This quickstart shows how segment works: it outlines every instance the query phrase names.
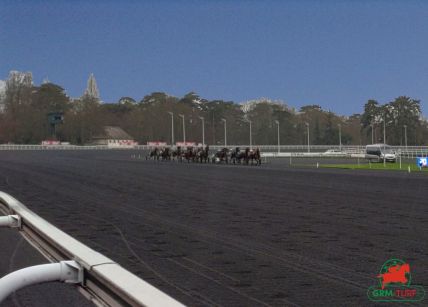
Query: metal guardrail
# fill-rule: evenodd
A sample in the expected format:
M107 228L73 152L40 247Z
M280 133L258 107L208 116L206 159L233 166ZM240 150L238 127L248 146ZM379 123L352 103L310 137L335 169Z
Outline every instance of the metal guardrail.
M0 192L0 212L6 215L18 216L20 221L18 229L25 239L45 256L50 262L58 262L66 260L75 260L83 269L83 282L77 286L79 291L89 300L100 306L184 306L172 298L125 269L110 259L88 247L49 223L33 212L17 200L4 192Z
M17 149L28 149L26 150L39 149L88 149L90 150L95 149L127 149L131 148L138 149L145 149L152 148L155 146L149 145L143 145L125 146L121 147L117 146L113 147L110 147L106 145L40 145L32 144L34 145L14 144L0 144L0 149L6 149L10 150ZM321 150L326 149L338 149L340 148L345 149L354 148L365 149L366 145L342 145L341 147L338 145L309 145L310 149L317 149ZM398 149L419 150L421 149L428 150L428 146L394 146L390 146L394 149ZM306 145L280 145L280 150L292 149L296 149L303 150L309 147ZM252 147L257 147L265 149L278 149L278 145L257 145L253 144ZM227 147L242 147L240 148L250 147L250 145L246 144L228 144ZM207 144L213 148L224 148L224 145L213 145Z
M33 145L3 144L4 145L0 145L0 151L3 150L98 150L119 149L123 149L121 148L112 148L107 146L101 145L88 146L70 145ZM130 149L128 148L122 148L125 149Z
M350 156L354 154L349 153L337 154L328 154L321 152L309 152L311 153L305 152L279 152L281 153L275 152L262 152L261 154L262 158L284 158L288 157L305 158L312 158L316 157L325 158L343 158L352 157Z
M0 151L5 150L149 150L153 148L153 146L145 145L138 145L130 147L110 147L106 145L83 146L75 145L28 145L4 144L0 146ZM365 153L365 146L351 145L342 145L341 147L338 145L309 145L309 152L314 153L321 153L331 149L341 150L349 154ZM420 156L428 156L428 146L391 146L392 149L399 153L402 157L413 158ZM281 145L279 148L279 152L308 152L308 145ZM258 147L263 152L278 152L278 147L277 145L253 145L252 147ZM225 147L224 145L210 145L211 150L217 150ZM243 148L250 147L249 145L232 145L227 145L228 148L233 148L238 147Z

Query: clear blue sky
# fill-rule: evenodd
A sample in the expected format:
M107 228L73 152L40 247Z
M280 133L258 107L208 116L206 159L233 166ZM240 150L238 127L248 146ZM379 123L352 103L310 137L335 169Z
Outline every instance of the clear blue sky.
M318 104L325 108L346 115L362 111L363 104L371 97L385 103L400 95L405 95L422 100L423 113L428 115L428 1L230 1L10 1L0 0L0 79L6 79L10 69L32 71L37 85L47 76L50 81L62 85L70 96L77 97L83 93L89 73L95 73L102 99L107 102L115 102L122 96L130 96L138 100L150 92L161 90L178 97L192 90L208 99L223 99L237 102L262 97L282 100L294 107L310 104Z

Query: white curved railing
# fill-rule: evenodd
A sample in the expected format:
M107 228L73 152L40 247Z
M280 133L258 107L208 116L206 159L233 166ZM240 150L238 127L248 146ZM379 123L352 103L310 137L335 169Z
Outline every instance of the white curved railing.
M48 282L58 281L66 283L78 284L83 282L83 268L75 261L62 261L58 263L53 263L31 266L11 273L0 279L0 303L13 293L25 287L41 283Z
M6 215L19 216L19 230L26 240L40 251L50 262L58 262L66 260L75 260L83 269L83 282L77 286L79 291L88 299L100 305L111 306L184 306L172 298L125 269L110 259L88 247L49 223L33 212L17 200L4 192L0 192L0 212Z

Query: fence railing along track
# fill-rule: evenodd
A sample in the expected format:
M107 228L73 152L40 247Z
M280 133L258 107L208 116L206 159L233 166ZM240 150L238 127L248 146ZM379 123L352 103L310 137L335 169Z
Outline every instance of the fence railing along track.
M46 221L8 194L0 191L0 212L9 217L0 217L4 224L8 222L20 232L26 240L45 256L50 262L75 262L81 270L82 276L77 285L78 290L89 300L100 306L183 306L182 304L125 269L110 259L83 244ZM0 288L0 298L2 290Z
M130 147L111 147L104 145L83 146L75 145L28 145L4 144L0 146L0 151L5 150L149 150L155 147L147 145L138 145ZM344 152L350 154L365 153L365 146L353 145L342 145L341 147L338 145L309 145L309 152L314 153L321 153L331 149L340 149ZM392 146L390 147L402 156L402 157L413 158L420 156L428 156L428 146ZM278 147L277 145L253 145L252 147L258 147L263 152L286 152L308 152L308 145L282 145ZM226 146L229 148L234 148L238 147L243 148L250 147L249 145L240 145L232 144ZM210 145L211 150L217 150L223 148L225 145Z

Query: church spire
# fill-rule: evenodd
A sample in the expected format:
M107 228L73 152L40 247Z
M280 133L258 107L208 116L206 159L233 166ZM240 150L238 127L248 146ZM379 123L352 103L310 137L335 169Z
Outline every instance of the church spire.
M100 98L98 89L96 81L94 76L93 73L91 73L87 82L87 87L85 91L84 96L86 96L97 99L97 100Z

